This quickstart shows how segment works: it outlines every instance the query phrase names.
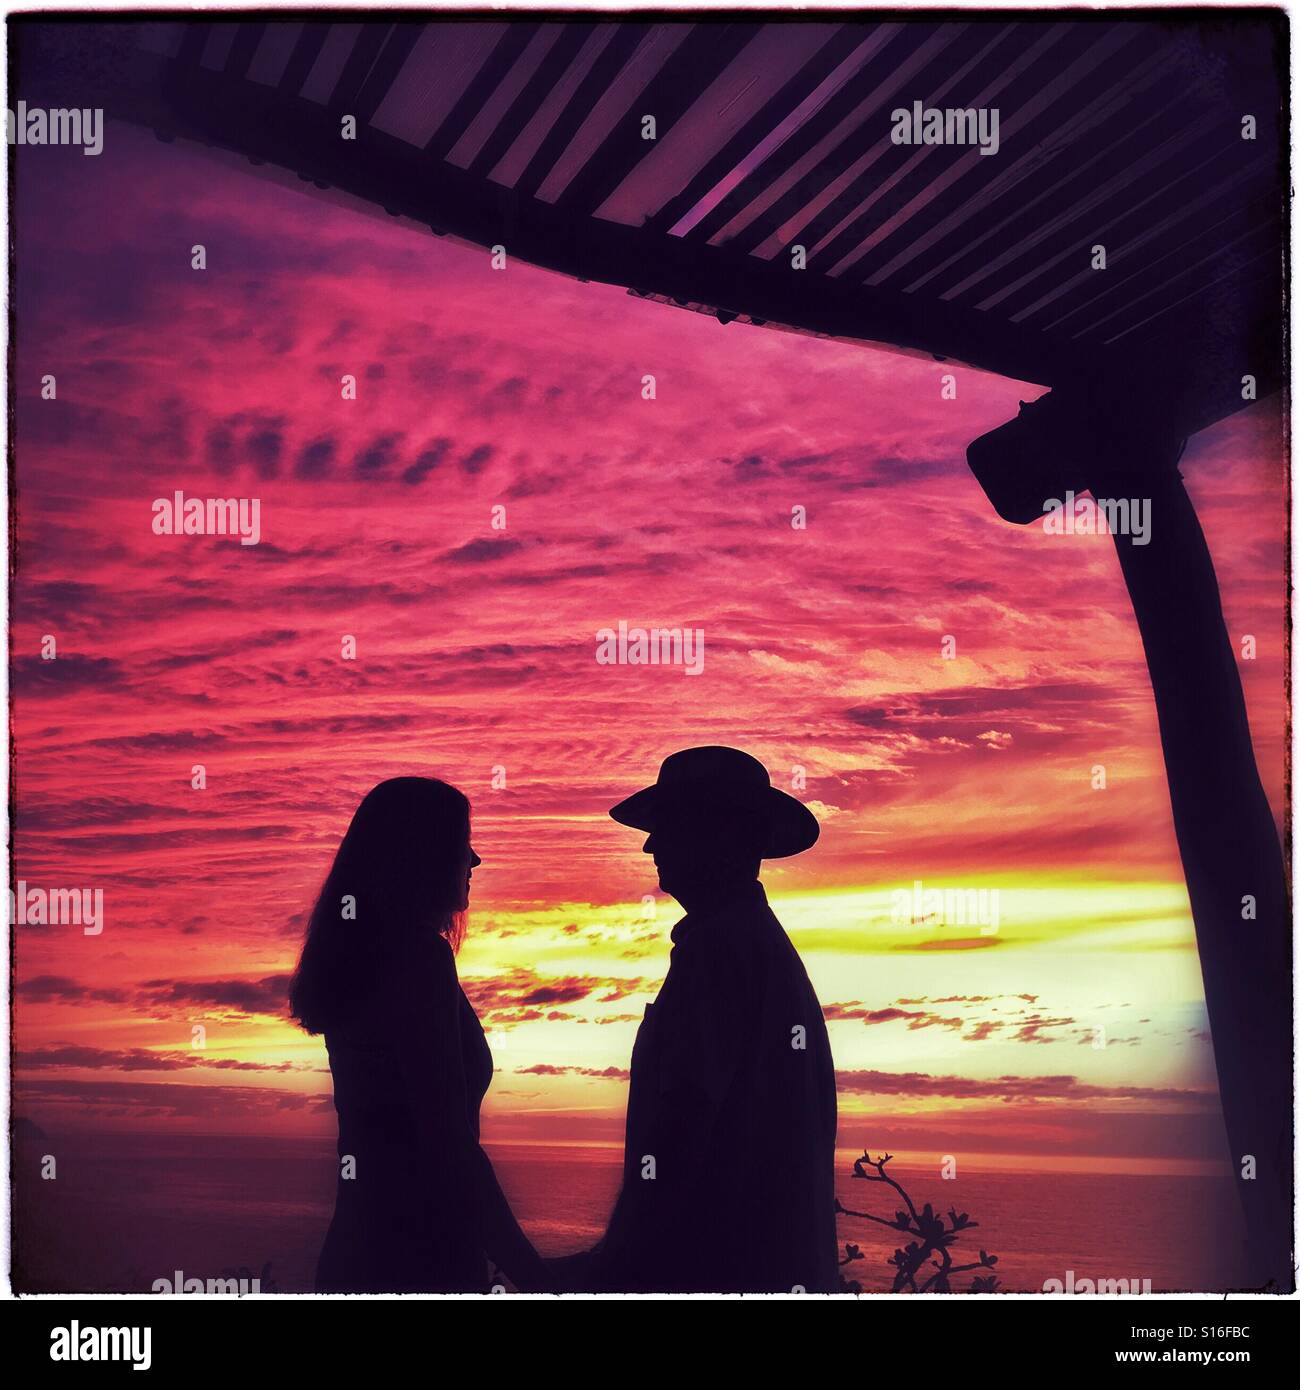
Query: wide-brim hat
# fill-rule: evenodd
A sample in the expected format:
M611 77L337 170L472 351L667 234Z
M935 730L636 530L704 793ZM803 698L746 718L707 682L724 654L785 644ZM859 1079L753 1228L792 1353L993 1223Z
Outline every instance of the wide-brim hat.
M817 840L821 829L813 813L797 799L773 787L767 770L761 762L740 750L724 746L704 746L677 751L662 762L656 782L626 798L611 809L610 816L621 824L652 833L686 811L703 811L724 816L729 810L757 815L765 828L763 858L785 858L808 850Z

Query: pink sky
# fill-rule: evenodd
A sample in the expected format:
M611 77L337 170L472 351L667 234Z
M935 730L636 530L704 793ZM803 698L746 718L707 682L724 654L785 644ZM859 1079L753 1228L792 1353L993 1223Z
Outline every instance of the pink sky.
M25 153L17 181L16 542L12 644L16 875L33 885L102 887L105 930L18 929L15 1110L51 1126L176 1124L235 1130L276 1113L288 1129L330 1124L323 1048L285 1023L281 1003L307 910L357 800L396 772L444 776L472 798L481 869L461 972L491 1034L499 1071L491 1102L497 1135L617 1136L634 1024L662 977L673 904L643 907L655 884L636 837L605 814L678 746L718 741L747 747L823 819L820 845L766 877L832 1020L846 1136L904 1134L909 1148L1198 1162L1218 1155L1217 1104L1198 973L1142 653L1111 540L1013 528L997 519L964 464L965 445L1042 389L887 352L731 325L541 272L283 188L115 124L99 159L56 148ZM1278 407L1266 401L1191 442L1184 466L1219 568L1231 636L1255 635L1258 657L1241 663L1265 785L1281 818L1285 770L1285 498ZM260 499L261 543L153 534L151 503L175 492ZM997 935L890 922L890 893L915 882L1000 891ZM704 672L596 664L596 631L619 622L702 629ZM944 372L956 371L957 399L940 398Z

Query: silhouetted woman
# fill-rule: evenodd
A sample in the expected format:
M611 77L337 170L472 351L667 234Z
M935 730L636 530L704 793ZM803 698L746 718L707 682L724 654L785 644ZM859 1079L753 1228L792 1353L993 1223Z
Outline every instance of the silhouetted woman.
M481 862L470 847L470 804L460 791L435 779L403 777L382 782L366 796L353 817L314 909L290 993L291 1013L309 1033L326 1035L338 1119L340 1168L335 1210L316 1273L318 1292L486 1291L488 1256L523 1290L544 1284L541 1261L515 1220L479 1141L479 1108L493 1074L493 1060L481 1026L458 981L453 954L462 937L472 869Z

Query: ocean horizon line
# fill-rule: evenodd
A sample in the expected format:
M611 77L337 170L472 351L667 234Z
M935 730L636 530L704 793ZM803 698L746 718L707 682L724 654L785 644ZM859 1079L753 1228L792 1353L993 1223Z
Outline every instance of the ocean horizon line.
M971 1150L952 1155L950 1151L870 1148L872 1156L878 1158L889 1152L895 1171L932 1172L949 1161L974 1172L1038 1175L1063 1174L1104 1177L1232 1178L1227 1162L1160 1155L1071 1155ZM137 1127L105 1129L59 1126L53 1134L29 1117L18 1116L50 1137L73 1142L165 1139L173 1142L210 1140L264 1146L334 1148L334 1135L322 1132L274 1135L244 1130L213 1130ZM517 1153L525 1150L619 1156L623 1148L622 1138L483 1137L484 1148ZM863 1152L863 1145L836 1143L837 1162L848 1169Z

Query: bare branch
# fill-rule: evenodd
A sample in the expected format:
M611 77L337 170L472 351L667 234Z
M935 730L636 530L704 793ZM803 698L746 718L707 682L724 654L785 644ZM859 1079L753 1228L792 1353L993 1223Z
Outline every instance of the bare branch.
M948 1208L948 1224L928 1203L919 1211L906 1189L885 1170L893 1156L887 1153L874 1160L866 1150L854 1163L854 1177L867 1181L883 1183L899 1194L907 1208L896 1212L892 1220L867 1212L849 1209L836 1200L836 1214L870 1222L915 1238L904 1247L896 1248L887 1262L895 1269L893 1292L908 1289L913 1292L952 1293L952 1276L993 1267L998 1259L981 1248L978 1261L954 1266L950 1248L959 1239L959 1233L979 1227L966 1213ZM993 1292L999 1281L993 1275L973 1279L970 1292ZM865 1258L859 1245L847 1243L840 1267ZM843 1286L851 1292L861 1292L859 1284L842 1279ZM926 1268L933 1271L918 1285L918 1278Z

